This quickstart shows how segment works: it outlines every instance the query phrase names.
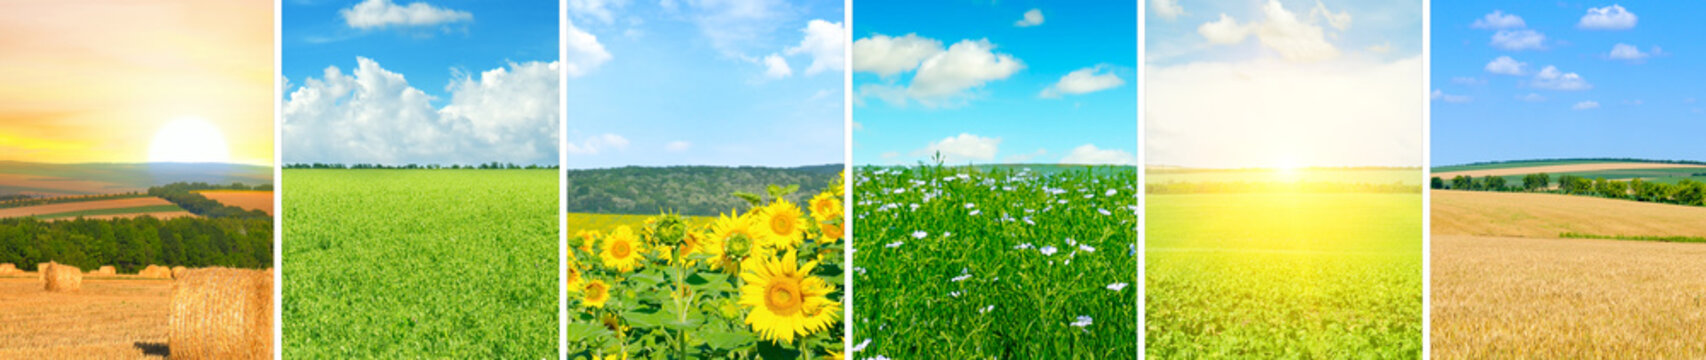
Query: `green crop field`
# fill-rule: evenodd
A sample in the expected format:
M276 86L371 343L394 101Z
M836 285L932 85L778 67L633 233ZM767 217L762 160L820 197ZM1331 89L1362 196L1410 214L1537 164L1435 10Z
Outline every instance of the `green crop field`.
M628 225L632 227L639 227L645 224L646 219L656 217L657 215L604 214L583 213L567 213L566 231L572 235L580 231L596 231L601 233L608 232L619 225ZM697 216L682 216L687 220L689 227L699 228L708 225L716 218Z
M289 358L475 358L538 359L558 356L558 173L553 170L322 170L286 169L284 173L283 300L284 357Z
M1019 358L1136 358L1137 351L1137 175L1133 167L1043 173L1012 168L987 171L927 166L907 168L865 168L857 171L854 190L853 333L849 335L856 351L848 358L932 358L955 359Z
M1422 345L1422 195L1414 193L1297 194L1293 193L1254 193L1246 194L1185 194L1149 195L1146 206L1146 353L1154 358L1420 358Z

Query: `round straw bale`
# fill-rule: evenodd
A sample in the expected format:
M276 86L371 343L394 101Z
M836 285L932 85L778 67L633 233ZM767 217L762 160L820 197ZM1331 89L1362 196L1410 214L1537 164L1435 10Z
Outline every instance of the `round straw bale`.
M104 276L111 276L117 274L115 267L110 265L106 265L108 266L103 266L99 267L97 271L93 273Z
M172 277L171 270L165 267L156 265L149 265L138 273L139 276L149 278L157 278L168 279Z
M8 275L18 273L20 272L18 268L12 263L0 263L0 275Z
M35 270L38 275L39 280L45 281L46 277L46 269L50 263L46 262L38 263L38 264Z
M170 274L172 279L176 279L180 278L189 270L183 266L176 266L172 268Z
M272 293L273 279L269 271L223 268L200 268L190 270L174 281L169 322L168 349L173 359L271 359L272 353L273 318Z
M73 292L80 291L83 275L80 269L74 266L55 263L49 263L43 274L46 291L55 292Z

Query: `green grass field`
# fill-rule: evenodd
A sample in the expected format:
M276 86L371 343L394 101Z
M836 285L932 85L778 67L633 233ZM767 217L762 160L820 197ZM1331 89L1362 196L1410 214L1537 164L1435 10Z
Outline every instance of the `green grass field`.
M35 218L44 220L66 218L73 218L81 216L85 217L90 216L160 212L185 211L181 207L171 204L165 205L156 205L122 208L97 209L35 215Z
M583 213L567 213L566 231L572 236L579 231L596 231L602 233L608 232L619 225L628 225L635 228L644 225L646 219L657 215L602 214ZM682 216L688 220L689 228L701 228L714 221L715 217Z
M1137 357L1137 274L1135 250L1137 239L1137 178L1134 167L1124 171L1020 172L1014 169L960 174L958 168L865 168L857 171L854 190L853 333L848 336L858 351L848 358L926 358L959 359L1016 358L1059 359L1086 358L1118 359Z
M284 357L291 358L477 358L538 359L558 356L558 176L555 170L318 170L288 169L284 171L283 300Z
M1188 194L1152 195L1147 198L1146 279L1146 353L1152 358L1420 358L1422 345L1422 196L1418 194L1315 194L1257 193L1253 194Z

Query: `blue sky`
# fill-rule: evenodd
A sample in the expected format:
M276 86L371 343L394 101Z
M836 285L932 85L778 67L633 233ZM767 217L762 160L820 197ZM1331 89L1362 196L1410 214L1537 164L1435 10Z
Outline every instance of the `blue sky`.
M283 2L282 71L285 81L284 162L291 163L312 162L469 164L495 161L525 164L557 164L560 121L559 5L557 1L390 0L287 0Z
M569 1L567 118L568 168L604 168L626 166L711 165L795 166L843 163L844 159L844 14L841 1L732 0L728 1L634 1L576 0Z
M1177 166L1203 168L1283 168L1365 166L1422 166L1424 67L1422 59L1422 1L1254 0L1249 1L1149 1L1146 20L1145 157L1147 166Z
M853 27L854 157L855 164L915 164L939 151L953 164L978 163L1061 163L1135 164L1137 142L1136 75L1136 2L946 1L872 1L856 2Z
M1706 71L1702 67L1706 45L1698 40L1703 28L1697 16L1706 12L1706 4L1695 2L1504 2L1435 2L1432 14L1432 86L1436 91L1432 101L1432 164L1446 165L1483 161L1547 158L1612 157L1706 160L1706 146L1701 146L1701 134L1706 134L1706 106L1696 102L1705 97Z

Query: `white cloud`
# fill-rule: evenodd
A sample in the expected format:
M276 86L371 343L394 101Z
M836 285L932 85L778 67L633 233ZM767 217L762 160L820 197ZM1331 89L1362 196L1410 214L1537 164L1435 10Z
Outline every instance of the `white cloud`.
M1007 78L1024 67L1020 60L1010 55L992 52L996 46L985 39L975 41L963 40L950 46L946 51L933 55L921 62L907 90L908 95L926 105L932 105L951 100L962 95L964 91L979 87L988 82Z
M809 76L824 71L834 71L839 72L844 70L846 37L846 28L839 22L831 22L815 19L808 22L808 26L800 30L806 35L797 46L786 49L784 53L791 56L802 54L809 55L812 59L804 74Z
M1285 159L1305 159L1316 162L1295 164L1301 166L1337 166L1360 165L1413 166L1421 165L1423 110L1427 103L1414 101L1416 89L1425 83L1421 56L1380 63L1353 57L1329 64L1303 64L1257 60L1242 62L1201 62L1167 66L1153 66L1147 69L1146 150L1147 164L1227 168L1271 166Z
M1100 149L1092 144L1086 144L1075 148L1068 154L1062 158L1060 162L1064 164L1114 165L1135 165L1137 162L1134 155L1124 151L1112 149Z
M1171 20L1176 18L1184 13L1183 8L1178 4L1178 0L1151 0L1147 2L1151 5L1150 11L1164 19Z
M1520 16L1512 14L1506 14L1499 10L1493 12L1485 15L1483 18L1477 19L1471 24L1471 28L1486 29L1498 29L1521 28L1527 27L1524 21Z
M1450 103L1466 103L1472 101L1471 97L1464 95L1458 95L1448 94L1439 89L1434 89L1431 94L1431 99L1441 100Z
M682 152L687 150L691 148L691 143L687 141L673 141L665 145L665 150L672 152Z
M1044 23L1044 17L1040 9L1033 8L1023 14L1023 18L1015 22L1013 26L1022 27L1031 27L1040 25Z
M564 43L567 53L566 72L572 77L579 77L595 69L612 58L595 36L576 27L572 21L566 24L567 30Z
M467 12L435 7L422 1L403 6L396 5L389 0L366 0L350 8L340 10L341 15L349 27L360 29L382 28L393 26L430 26L457 22L472 21L474 16Z
M1522 76L1527 73L1527 63L1517 61L1508 56L1500 56L1487 64L1484 68L1487 72L1495 74Z
M1595 101L1583 101L1579 102L1572 106L1572 110L1580 110L1595 109L1600 107L1599 103Z
M1501 30L1497 32L1492 36L1490 44L1494 47L1510 51L1531 50L1544 49L1545 35L1534 30L1522 29L1520 30Z
M1341 31L1348 29L1351 25L1352 19L1348 11L1343 11L1335 13L1327 9L1321 1L1317 0L1317 5L1311 12L1311 16L1318 16L1326 19L1327 23L1334 28Z
M963 133L957 136L945 138L913 152L912 156L931 156L940 153L948 163L962 163L976 161L987 162L994 159L1002 140L998 138L987 138L967 133Z
M1246 25L1238 24L1235 19L1223 13L1218 20L1202 24L1197 29L1198 33L1211 43L1216 44L1235 44L1243 42L1250 32L1250 25Z
M785 22L786 17L794 12L789 3L781 0L687 0L688 10L683 12L705 37L711 47L728 56L741 59L754 59L753 53L765 53L773 51L771 39L773 35Z
M401 163L472 163L493 161L538 164L556 164L560 117L559 64L538 62L512 63L505 67L457 78L445 88L451 97L443 109L434 109L431 96L409 84L402 74L388 71L371 59L357 58L358 66L347 75L336 67L328 67L319 78L308 78L291 94L283 106L285 162Z
M1535 93L1531 93L1515 97L1519 100L1529 102L1543 102L1547 100L1547 98L1539 94Z
M1263 45L1277 52L1285 59L1295 61L1314 61L1330 59L1339 56L1339 50L1326 41L1325 33L1321 27L1301 21L1293 14L1288 11L1276 0L1271 0L1262 8L1267 20L1257 28L1256 35ZM1341 13L1343 24L1348 26L1350 19L1348 14ZM1337 22L1331 21L1337 29Z
M1614 45L1611 51L1609 52L1608 57L1612 59L1636 61L1644 59L1650 56L1652 54L1645 53L1635 46L1633 45L1623 43L1619 43Z
M775 54L771 54L763 58L762 61L766 68L765 75L771 78L782 78L792 75L792 71L785 59L780 56Z
M1615 4L1607 7L1593 8L1589 8L1586 14L1582 17L1577 25L1578 28L1586 29L1609 30L1625 30L1635 27L1637 23L1637 16L1619 5Z
M1554 66L1547 66L1537 73L1531 82L1531 86L1542 89L1571 91L1575 91L1591 89L1592 85L1586 82L1582 77L1575 73L1565 73L1559 70Z
M628 0L569 0L567 6L568 13L578 17L594 19L604 24L610 24L614 22L613 8L619 8L627 4Z
M1462 85L1475 86L1484 85L1487 81L1484 79L1474 77L1453 77L1451 81L1452 83Z
M1056 98L1063 94L1075 95L1110 89L1124 84L1123 80L1113 73L1105 72L1107 66L1097 66L1075 70L1059 79L1056 83L1043 90L1038 96L1046 98Z
M923 60L943 51L942 43L936 40L917 36L915 33L899 37L892 37L880 34L875 35L855 41L852 50L853 56L852 65L854 71L871 72L883 77L889 77L896 74L916 69Z
M624 137L613 133L606 133L587 137L577 142L572 140L568 142L567 152L571 155L595 155L607 150L624 150L629 146L630 141Z

